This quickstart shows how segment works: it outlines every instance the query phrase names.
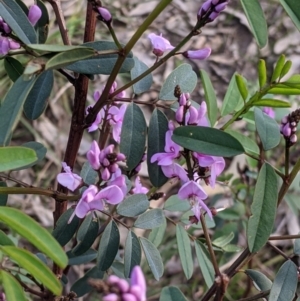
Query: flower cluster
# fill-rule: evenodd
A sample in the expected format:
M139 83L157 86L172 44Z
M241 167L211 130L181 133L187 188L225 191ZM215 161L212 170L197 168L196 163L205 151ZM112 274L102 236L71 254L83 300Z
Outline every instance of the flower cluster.
M20 43L9 37L11 36L12 30L6 22L4 21L2 17L0 17L0 55L4 56L5 55L11 50L18 49L20 48ZM28 19L33 26L35 26L35 25L40 18L42 14L41 9L36 5L32 5L29 9L28 15Z
M120 141L120 136L123 119L126 109L126 104L122 104L120 108L114 105L104 106L104 108L98 113L96 118L94 122L92 123L88 129L89 132L92 132L98 129L100 124L105 120L108 121L112 128L112 134L115 141L119 143ZM95 91L94 96L94 101L98 101L101 95L101 91ZM117 83L115 81L110 91L110 94L114 92L115 91L117 87ZM125 94L125 91L123 91L115 97L119 98L124 98ZM90 107L87 108L87 114L90 108Z
M228 0L208 0L206 1L205 1L199 10L197 15L198 19L198 21L205 21L205 23L213 22L226 7L228 3Z
M109 276L108 280L102 285L104 292L105 290L104 296L102 300L105 301L146 301L146 282L142 271L139 266L135 266L132 270L129 284L125 279L122 279L114 275Z
M300 109L297 109L288 115L282 118L281 122L280 131L281 133L284 137L286 141L288 148L297 142L297 136L296 134L297 126L300 120Z
M221 174L225 167L225 160L221 157L211 156L195 152L190 152L190 158L185 158L191 161L191 169L193 176L191 179L191 173L188 174L187 170L177 163L176 163L183 155L179 145L172 141L171 137L172 137L175 126L171 120L169 123L169 129L166 133L165 140L165 152L154 154L151 159L151 163L157 162L157 164L161 166L162 170L166 177L171 178L178 178L183 184L178 192L179 199L185 200L188 199L191 205L194 216L191 220L198 222L200 220L201 208L212 218L212 213L203 200L207 199L207 195L199 183L202 178L205 183L214 187L216 182L216 178ZM177 122L182 125L197 125L208 126L208 122L205 115L207 110L205 102L202 102L198 111L189 101L189 94L184 93L179 95L179 106L175 114Z

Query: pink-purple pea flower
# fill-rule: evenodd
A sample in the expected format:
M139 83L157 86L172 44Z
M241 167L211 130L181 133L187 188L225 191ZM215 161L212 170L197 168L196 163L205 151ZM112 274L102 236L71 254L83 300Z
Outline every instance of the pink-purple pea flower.
M118 277L114 275L109 276L107 282L110 287L110 291L103 297L103 301L146 301L146 288L147 290L145 278L141 269L139 266L136 266L132 269L130 281L130 284L125 280Z
M168 40L162 37L162 34L158 35L154 34L155 33L150 33L148 36L152 44L154 54L159 57L163 55L165 51L174 49L174 45L173 47Z
M146 194L149 190L149 189L145 187L141 184L140 178L138 175L135 180L135 188L132 189L133 193L136 194L140 193L142 194Z
M264 107L263 112L269 116L270 117L274 119L275 117L275 112L273 108L269 107Z
M38 21L41 17L42 16L42 12L40 8L36 5L31 5L33 6L30 6L28 14L28 19L33 26L35 26Z
M83 218L89 211L96 210L104 210L107 203L115 205L119 203L123 200L123 192L119 187L115 185L109 186L99 191L97 187L91 184L83 193L81 198L76 207L75 213L79 218Z
M75 191L82 183L83 182L81 177L79 175L75 174L72 172L70 167L64 162L62 162L62 166L64 171L66 171L64 173L60 173L57 175L57 179L58 183L72 191Z
M112 21L112 16L109 10L104 7L98 7L99 17L100 20L108 24L109 23Z
M173 178L175 177L179 179L184 182L186 182L189 180L187 174L186 170L183 167L176 163L172 163L172 164L165 166L161 166L163 172L165 176L169 178Z
M210 56L211 52L211 48L207 47L199 50L189 50L184 52L183 55L184 56L187 58L193 59L204 60L208 58Z

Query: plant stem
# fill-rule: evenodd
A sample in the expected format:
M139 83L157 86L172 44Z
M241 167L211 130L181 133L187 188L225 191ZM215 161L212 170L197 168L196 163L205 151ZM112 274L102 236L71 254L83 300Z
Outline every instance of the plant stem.
M287 144L287 141L285 141L285 176L287 177L289 173L289 167L290 155L290 151L289 151L290 149Z
M273 236L269 237L269 240L285 240L292 239L296 239L300 238L300 234L296 234L298 235L287 235L277 236Z

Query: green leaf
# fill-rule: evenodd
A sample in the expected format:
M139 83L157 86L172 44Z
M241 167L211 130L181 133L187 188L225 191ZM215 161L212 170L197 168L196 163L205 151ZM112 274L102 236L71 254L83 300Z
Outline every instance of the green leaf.
M80 176L86 184L90 185L94 185L97 181L98 179L98 175L97 171L94 170L88 161L86 161L83 166L80 173Z
M172 212L181 211L179 212L184 212L190 209L190 205L188 201L179 199L178 195L173 195L165 202L164 207L164 209Z
M174 95L174 89L178 84L180 88L182 93L191 93L195 89L197 82L197 75L192 69L191 65L187 64L182 64L174 70L171 73L167 78L163 85L159 94L159 99L162 100L177 100L177 99Z
M143 249L146 258L149 266L153 274L154 278L158 281L161 276L162 276L164 271L164 267L160 253L153 243L148 240L148 239L141 237L139 239Z
M290 301L294 300L295 295L297 287L298 279L297 267L296 266L292 261L288 260L281 266L274 280L270 293L269 297L269 301Z
M170 287L165 287L162 289L159 301L187 301L187 300L182 293L177 287L173 286L168 286Z
M282 79L290 70L292 66L292 62L289 60L287 60L284 65L282 69L280 74L279 79Z
M69 260L68 265L78 265L87 263L97 258L97 251L96 251L93 249L89 249L89 250L82 254L78 256L74 255L71 250L67 253Z
M296 255L300 255L300 238L296 239L295 238L294 245L294 254Z
M90 48L85 48L83 47L79 49L74 49L63 52L56 55L47 61L46 65L45 66L45 70L54 69L58 69L64 67L65 67L71 63L88 58L93 57L95 54L94 49Z
M98 220L93 217L93 214L89 214L91 215L86 216L79 229L77 233L77 242L78 242L76 246L72 251L73 254L78 255L84 254L87 250L88 251L95 241L98 235L99 226L98 221Z
M98 269L102 271L106 271L112 264L115 258L119 248L120 236L119 230L116 223L112 220L109 223L106 227L102 235L98 250L97 265Z
M166 219L164 217L164 222L158 227L152 229L148 237L149 241L151 241L157 248L160 245L165 235L165 233L167 225Z
M0 246L15 246L14 242L1 230L0 231Z
M210 256L204 244L199 241L195 241L195 248L198 261L204 280L208 288L211 287L214 282L215 277L214 276L215 274L213 266L210 259Z
M241 96L242 96L243 100L246 101L248 96L248 90L246 84L246 79L240 75L238 74L236 74L235 77L236 83Z
M224 99L222 103L221 114L222 117L237 110L237 109L243 102L242 98L237 85L235 77L235 73L231 79L225 95Z
M52 233L53 237L59 242L61 246L64 246L71 240L75 233L79 225L80 220L75 214L70 223L69 222L70 218L74 212L75 208L70 208L60 216Z
M234 234L232 231L229 235L225 235L217 238L213 240L212 244L218 247L222 248L229 244L234 238Z
M168 179L163 173L160 166L156 163L151 163L151 159L154 154L164 152L165 142L165 136L168 129L168 120L164 113L159 110L156 107L152 114L149 124L148 132L147 153L147 165L150 183L155 187L160 187L168 181Z
M129 231L127 237L125 245L124 260L124 273L126 278L130 278L131 272L134 266L139 265L140 265L141 259L141 247L138 238L134 232L133 231Z
M265 98L252 102L253 106L262 106L271 107L286 108L291 107L291 104L289 102L277 99L271 99L273 98L267 99L269 98Z
M287 86L284 87L282 86L278 87L275 87L268 90L268 93L271 94L288 95L300 95L300 89L296 88L292 88Z
M38 159L34 150L31 149L26 147L12 146L9 146L5 147L0 147L0 171L6 171L11 170L25 166L34 162Z
M8 195L6 194L0 194L0 206L6 206L8 198ZM3 187L7 187L7 186L6 182L2 181L0 181L0 190L2 186Z
M207 105L208 113L208 117L212 126L214 126L215 123L217 119L217 115L218 111L216 95L210 79L206 71L202 69L200 71L201 79L205 93L205 97Z
M279 78L285 63L285 55L282 54L278 59L277 61L272 75L271 82L272 83L274 82Z
M50 258L59 266L63 269L67 264L68 260L66 255L64 251L59 244L47 230L42 227L34 220L28 216L24 213L14 208L6 207L2 207L0 211L0 220L30 242L39 250Z
M193 262L191 245L189 237L185 229L179 224L177 224L176 227L176 236L178 248L178 250L180 258L184 273L187 279L191 279L193 272Z
M104 51L108 51L115 50L116 53L104 54L100 54L92 58L79 61L67 66L66 68L75 72L86 74L105 74L109 75L112 71L114 67L118 57L117 53L119 52L118 47L114 42L108 41L97 41L95 42L90 42L82 44L82 46L89 47L94 49L99 52ZM132 55L131 51L126 58L119 72L120 73L126 73L130 71L134 66L134 60L132 59Z
M264 246L272 232L276 214L277 202L277 178L275 173L273 169L269 164L265 163L262 167L260 171L258 176L253 199L253 202L251 206L251 210L252 216L249 218L247 230L247 236L248 244L250 252L254 253L260 250Z
M230 135L220 130L212 128L207 127L195 126L184 126L184 127L175 128L172 138L173 141L183 147L193 151L208 155L229 157L241 154L244 152L243 146L240 143L240 142Z
M32 50L33 50L39 54L42 55L50 53L57 53L66 52L72 50L76 50L85 49L87 48L83 46L85 45L79 46L64 45L52 44L54 45L48 44L28 44L30 45L26 45L26 47Z
M5 57L4 62L4 67L10 79L14 82L23 74L24 68L22 64L16 59L12 57Z
M34 141L30 141L30 142L25 143L21 146L34 150L37 156L37 160L32 163L17 169L15 170L19 170L28 168L35 165L44 159L47 152L47 149L40 143Z
M147 129L146 122L142 110L134 103L130 103L127 107L123 120L120 140L120 152L124 154L126 158L127 169L130 170L134 169L141 161L144 154L145 148Z
M117 206L117 213L123 216L130 217L134 217L139 215L145 212L149 207L149 201L147 195L143 194L135 194L128 197Z
M266 64L265 60L261 59L259 61L258 68L259 84L261 90L266 83L267 79L267 75Z
M257 108L254 108L255 122L256 128L262 143L264 150L269 150L275 147L279 144L280 140L280 134L279 127L276 121L272 118L262 112L263 111Z
M19 284L18 280L9 273L3 270L0 270L0 278L2 281L2 285L4 290L5 296L7 301L27 301L27 299L25 296L24 291L20 284Z
M272 285L272 281L266 276L262 273L258 271L250 269L246 269L248 270L245 270L246 275L248 275L251 279L253 282L253 283L257 290L261 291L265 291L270 290Z
M280 2L283 7L295 25L300 32L300 4L298 0L280 0Z
M266 19L264 15L263 11L258 0L240 0L244 11L250 26L252 33L254 36L259 47L262 48L267 45L268 37L268 32Z
M7 0L0 0L0 14L12 30L24 44L36 43L37 38L36 33L33 27L29 21L27 16L19 5L15 1Z
M152 84L153 79L151 73L149 74L133 85L133 92L136 94L140 94L149 91L150 88ZM131 76L131 80L135 79L136 78L143 73L149 69L148 66L141 61L136 57L134 57L134 66L131 70L130 72Z
M0 111L0 126L1 130L0 135L0 146L8 145L12 132L13 128L15 127L19 118L19 114L23 106L23 104L29 93L31 88L35 82L36 78L32 78L32 79L28 81L24 81L22 77L19 77L17 80L9 90L1 104Z
M151 229L155 228L159 226L163 223L165 218L163 213L162 209L156 208L154 209L152 209L140 215L139 216L136 220L134 224L134 227L142 229Z
M34 120L41 116L45 109L47 104L48 99L50 96L53 86L54 79L52 70L46 71L40 74L30 91L25 101L24 106L24 112L27 118L31 120Z
M243 147L245 151L254 154L259 154L259 148L258 146L253 139L250 138L241 133L237 132L233 130L226 130L226 132L232 136L240 142Z
M94 289L89 283L89 279L103 279L105 272L106 271L101 271L96 267L94 267L88 271L83 277L79 279L74 283L70 289L70 291L73 291L77 296L75 297L79 298L88 293Z
M41 17L38 21L35 27L36 27L37 36L38 42L39 44L43 44L46 42L48 35L49 20L49 16L48 11L45 5L42 0L37 0L36 5L40 8L42 12L42 16Z
M53 293L56 295L60 295L62 291L62 286L60 282L56 276L52 272L49 267L48 267L38 258L27 250L23 249L13 246L4 246L0 248L0 249L21 267L28 271L34 278L40 282Z

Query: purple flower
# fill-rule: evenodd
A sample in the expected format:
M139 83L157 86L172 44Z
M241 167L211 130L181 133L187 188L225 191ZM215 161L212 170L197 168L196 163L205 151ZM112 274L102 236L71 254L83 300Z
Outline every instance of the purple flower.
M153 33L150 33L148 36L152 44L153 49L153 53L158 57L163 55L166 50L170 50L174 49L174 48L167 39L163 38L162 35L163 34L157 35Z
M173 130L169 130L166 132L165 141L165 149L164 147L165 152L163 153L158 153L153 155L151 159L151 163L158 162L158 165L166 166L172 164L174 160L180 157L180 146L176 144L176 143L172 141L171 137L173 134Z
M109 111L109 114L111 114L110 123L112 127L112 130L113 138L116 142L120 143L120 137L122 126L123 120L127 106L128 105L124 104L119 108L115 107L111 107ZM117 111L115 111L114 113L113 108L117 109Z
M200 176L200 178L204 178L204 181L207 177L210 185L213 187L215 186L216 178L221 174L225 167L225 161L223 157L211 156L198 153L194 152L192 156L198 160L199 169L198 176Z
M142 185L140 179L140 178L138 175L135 180L135 188L132 189L133 193L136 194L140 193L145 194L149 191L149 189L143 186Z
M116 172L112 174L111 178L107 183L108 186L116 185L117 186L122 190L124 198L125 198L126 195L128 190L127 187L126 183L126 179L124 175L122 175L120 167Z
M103 189L98 192L98 188L94 185L90 185L83 193L81 198L76 207L75 213L79 218L83 218L89 211L96 210L104 210L106 203L115 205L119 203L123 200L123 192L119 187L115 185L107 187Z
M31 5L33 6L30 6L28 14L28 18L30 22L34 27L38 21L41 17L42 16L42 12L40 8L36 5Z
M176 163L172 163L171 165L163 166L162 165L162 170L165 176L169 178L178 177L181 181L186 182L189 180L187 174L187 173L183 167Z
M207 47L202 49L193 51L192 50L186 51L183 54L186 58L202 60L206 59L210 56L211 52L211 48Z
M208 120L206 116L207 110L207 106L205 101L202 101L198 110L198 118L197 125L200 126L207 126L205 127L209 126L209 124Z
M17 42L7 37L0 36L0 55L6 55L10 50L14 49L18 49L20 48L20 44Z
M111 14L108 9L107 9L103 7L98 7L99 16L101 20L102 21L106 23L110 23L112 21L112 17Z
M93 169L96 170L100 169L101 166L100 161L100 149L97 142L94 140L91 145L90 149L87 153L87 155L86 155L89 162Z
M197 16L199 21L205 20L205 23L208 23L213 21L219 16L220 12L224 10L226 7L228 3L228 1L226 0L209 0L205 1L199 10Z
M212 218L212 214L210 210L207 206L202 200L207 198L207 194L204 191L200 185L193 181L188 181L190 182L185 183L180 189L178 193L178 197L183 200L187 199L189 200L192 207L192 211L193 211L198 220L200 220L200 210L201 208L205 210L210 217L211 218Z
M273 108L269 107L264 107L263 112L269 116L270 117L274 119L275 117L275 110L274 112Z
M72 173L71 168L64 162L62 162L62 166L65 172L66 173L60 173L57 175L57 179L58 183L72 191L76 190L82 183L82 179L79 175Z
M109 291L106 296L103 297L103 301L142 301L146 301L146 282L142 271L139 266L135 266L132 270L131 275L130 286L125 280L118 277L114 275L109 276L107 282L109 287Z

